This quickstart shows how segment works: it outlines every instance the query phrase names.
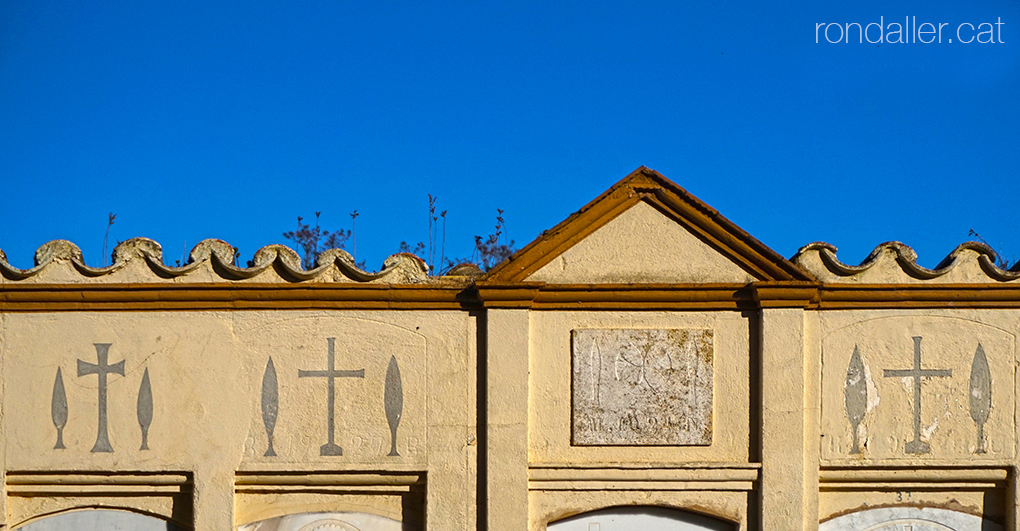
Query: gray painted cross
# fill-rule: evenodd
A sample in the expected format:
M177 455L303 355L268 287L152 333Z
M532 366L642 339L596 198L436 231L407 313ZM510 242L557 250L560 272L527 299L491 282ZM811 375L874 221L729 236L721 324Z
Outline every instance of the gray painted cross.
M299 378L312 377L323 377L327 379L327 402L328 406L327 413L328 442L320 447L320 456L342 456L342 448L334 442L334 429L335 425L334 416L335 382L335 378L341 377L352 378L364 378L364 369L339 371L335 369L335 353L334 346L335 338L327 338L328 348L327 370L299 370Z
M952 377L952 369L921 369L921 343L922 337L913 336L914 347L913 368L900 370L884 369L885 378L898 377L909 377L913 379L914 409L913 421L914 439L906 443L904 452L914 454L930 453L930 445L920 440L921 412L921 379L925 377Z
M79 377L94 374L98 375L98 427L97 438L91 452L114 452L108 437L107 424L107 374L114 374L125 375L124 371L125 361L122 360L112 365L108 364L108 354L111 344L98 344L94 344L97 354L97 365L77 359L77 371Z

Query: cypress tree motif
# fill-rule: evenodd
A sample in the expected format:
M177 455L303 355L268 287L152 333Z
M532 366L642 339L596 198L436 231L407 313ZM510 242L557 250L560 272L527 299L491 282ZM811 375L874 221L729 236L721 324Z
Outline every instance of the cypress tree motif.
M386 375L384 401L386 417L391 431L391 449L388 456L399 456L397 449L397 439L396 435L402 414L403 398L401 378L399 368L395 356L391 356Z
M855 345L851 359L847 369L844 394L846 412L852 427L852 437L853 443L850 454L861 454L858 438L858 427L866 415L868 399L864 365L857 346Z
M986 453L986 449L984 433L984 425L990 416L991 402L991 376L987 360L982 346L979 343L974 356L971 371L969 401L971 418L978 426L978 443L976 453L981 454Z
M137 400L137 417L142 433L142 440L140 450L149 450L147 442L147 435L153 419L153 399L148 370L146 368L144 372Z
M273 446L273 436L278 414L278 384L276 370L270 355L263 377L261 393L261 402L262 416L268 439L268 448L263 456L277 456Z
M52 392L51 407L51 415L52 421L57 430L57 440L54 449L66 449L62 437L62 430L66 425L68 418L68 407L66 395L62 377L61 369L58 367Z

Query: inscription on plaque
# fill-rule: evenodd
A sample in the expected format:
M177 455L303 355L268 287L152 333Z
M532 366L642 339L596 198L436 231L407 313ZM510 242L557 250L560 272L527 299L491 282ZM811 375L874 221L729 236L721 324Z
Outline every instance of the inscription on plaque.
M710 445L712 441L713 369L713 331L701 329L588 329L572 331L573 388L572 419L572 441L574 445Z

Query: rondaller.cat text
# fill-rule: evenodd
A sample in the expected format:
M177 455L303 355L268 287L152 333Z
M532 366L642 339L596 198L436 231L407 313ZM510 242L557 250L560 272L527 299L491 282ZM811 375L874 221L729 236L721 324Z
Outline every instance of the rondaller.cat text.
M883 15L879 21L863 25L859 23L833 23L822 22L816 23L815 31L816 43L852 43L855 39L861 44L865 43L878 44L886 43L891 44L974 43L988 44L1003 43L1002 27L1005 23L998 16L996 22L982 22L976 23L964 22L957 25L947 23L917 22L916 16L904 16L904 23L894 22L885 23Z

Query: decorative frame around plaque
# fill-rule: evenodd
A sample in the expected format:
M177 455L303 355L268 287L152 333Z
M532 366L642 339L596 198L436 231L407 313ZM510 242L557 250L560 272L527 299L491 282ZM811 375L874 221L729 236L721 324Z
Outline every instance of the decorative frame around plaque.
M582 329L572 331L572 444L580 446L618 445L623 446L706 446L712 443L714 333L708 329Z

